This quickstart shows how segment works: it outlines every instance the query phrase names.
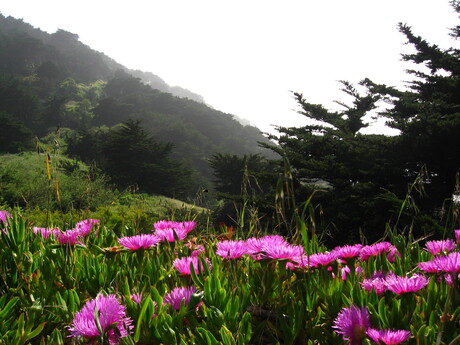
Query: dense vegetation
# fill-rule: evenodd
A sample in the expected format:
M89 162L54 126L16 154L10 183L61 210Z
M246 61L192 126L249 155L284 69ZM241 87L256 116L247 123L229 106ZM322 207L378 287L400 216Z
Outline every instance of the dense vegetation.
M45 227L41 224L31 225L26 218L1 211L3 229L0 234L0 344L135 344L197 344L201 345L234 344L308 344L386 344L453 345L459 340L460 304L459 282L460 266L460 230L449 233L444 241L423 241L389 232L387 240L370 245L355 243L330 249L318 242L317 236L298 218L299 231L289 240L280 236L255 232L235 235L230 228L220 234L213 229L199 225L192 221L158 221L140 232L129 226L117 233L97 219L76 220L64 227Z
M102 54L91 49L78 41L78 36L61 30L51 35L34 28L20 20L0 16L0 119L4 125L0 141L0 153L14 153L35 149L37 139L49 145L42 148L42 153L49 149L97 166L120 189L135 185L143 192L162 194L190 200L201 188L212 190L212 174L206 159L217 152L241 155L248 153L270 152L259 147L258 141L268 141L257 128L242 125L231 115L212 109L201 101L199 96L170 87L152 74L129 70ZM144 161L144 167L135 172L129 164L122 167L127 156L133 161ZM131 141L114 143L131 129ZM110 144L118 145L118 150L112 150ZM176 96L169 92L180 94L182 98ZM144 134L137 138L135 132ZM157 184L158 179L165 181Z
M401 24L399 28L415 51L402 57L415 67L407 72L414 78L403 91L366 79L355 85L343 80L343 90L351 103L341 103L345 110L332 112L321 105L309 103L303 94L293 93L301 113L315 122L300 128L278 127L279 135L268 140L251 127L243 127L231 117L193 100L177 97L153 88L133 75L140 76L80 43L77 36L62 31L49 35L15 19L1 17L0 116L5 127L0 142L2 151L12 153L36 149L42 157L42 169L47 163L43 158L63 155L86 163L88 185L111 189L107 194L128 191L164 195L190 201L199 200L205 206L204 191L210 191L208 201L217 196L213 220L242 227L250 222L259 229L278 231L287 235L293 233L295 216L308 214L315 219L314 227L331 245L367 237L370 242L379 239L391 221L411 222L403 231L412 231L414 235L442 237L458 223L456 208L460 187L458 175L460 155L456 142L460 131L459 100L459 50L453 48L444 50L415 35L409 27ZM10 169L1 181L2 201L7 206L27 206L31 194L11 192L13 183L22 183ZM57 200L60 187L65 189L66 178L52 182L56 191L47 205L55 209L69 210L69 205L94 210L101 205L96 198L66 203ZM389 126L400 131L398 136L370 135L360 131L368 125L366 118L371 115L385 117ZM82 174L68 169L58 159L55 167L65 175ZM452 38L459 39L458 27L452 29ZM452 1L453 8L459 12L459 1ZM270 160L263 152L271 152ZM41 182L50 185L50 178Z
M169 87L153 75L130 71L80 43L77 36L61 30L50 36L16 19L0 17L0 181L0 345L90 344L269 345L369 344L452 345L460 343L460 191L458 135L460 131L460 50L443 50L413 34L409 26L399 25L415 52L402 57L427 68L408 71L415 78L403 91L366 79L356 86L344 80L342 89L353 101L336 112L308 102L302 94L293 93L302 114L316 122L300 128L278 128L280 134L258 147L253 143L261 138L256 129L239 125L230 115L218 112L199 102L173 96L150 86ZM399 136L367 135L359 131L367 126L364 117L377 111L388 120L388 125L401 131ZM219 203L209 212L207 186L216 192ZM192 205L156 194L192 200ZM459 40L460 27L453 28L452 37ZM270 160L260 152L263 148L273 153ZM452 1L453 8L460 14L460 1ZM378 108L383 100L388 103L385 109Z

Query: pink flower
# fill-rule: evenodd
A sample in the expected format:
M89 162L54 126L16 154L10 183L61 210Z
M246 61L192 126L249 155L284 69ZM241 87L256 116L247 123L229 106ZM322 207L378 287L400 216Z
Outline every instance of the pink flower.
M184 229L178 228L174 228L169 229L165 229L157 230L153 233L163 241L174 242L177 240L183 240L187 237L187 233Z
M286 240L282 236L278 235L269 235L259 238L255 238L253 237L246 240L247 252L249 254L255 259L260 259L264 256L260 253L264 250L264 246L268 246L280 244L288 244Z
M163 303L164 305L169 304L171 305L174 310L180 310L181 305L182 303L186 306L188 305L191 297L196 291L196 288L192 286L193 287L177 287L175 288L170 292L164 296Z
M131 318L127 317L125 311L126 309L114 295L104 296L100 294L95 298L87 302L80 311L76 313L72 325L69 330L72 334L68 337L73 337L77 339L82 338L92 343L102 336L106 336L110 344L119 344L122 338L128 336L133 327ZM100 326L100 331L96 321L96 317Z
M286 268L291 269L289 270L294 270L298 268L306 268L310 267L309 263L309 259L308 255L304 254L303 255L296 257L294 257L290 260L293 262L290 262L286 263Z
M142 293L135 293L130 295L130 299L136 303L136 304L140 304L142 300Z
M393 345L397 345L402 343L406 341L410 338L411 334L408 330L385 330L369 329L366 333L375 343L380 344Z
M191 242L187 242L186 245L187 248L191 250L193 250L191 254L191 256L196 256L200 255L200 254L205 252L205 248L201 245L196 244Z
M271 259L291 259L300 256L304 254L304 250L303 246L297 245L298 246L291 245L287 243L265 243L262 247L262 252L264 253L264 257Z
M450 239L447 240L431 241L426 242L426 250L432 254L432 255L445 254L452 251L455 247L456 245L454 241Z
M335 252L331 252L327 253L318 253L310 255L308 259L309 263L310 266L315 267L322 266L326 266L337 260L337 253Z
M0 211L0 223L2 223L2 221L5 226L8 226L7 219L12 217L12 216L9 212L5 211ZM6 229L2 228L4 229L0 229L0 231L2 231L6 233Z
M76 223L75 228L80 232L81 236L87 236L91 231L94 226L100 224L100 221L95 219L87 219Z
M80 243L82 242L78 241L81 237L80 232L76 229L67 230L63 232L62 231L58 229L53 229L52 233L61 245L75 245L76 243Z
M237 241L226 240L224 241L218 242L217 245L216 255L220 256L227 259L234 259L241 258L245 253L246 255L247 251L246 242L241 240Z
M332 251L336 253L338 258L340 258L347 259L356 257L360 255L362 247L364 247L360 244L357 244L353 245L346 245L341 247L337 247Z
M381 254L390 254L390 258L394 256L396 249L391 243L387 242L381 242L371 245L362 247L360 256L360 260L366 261L367 260L371 257L373 256L377 256Z
M453 273L460 272L460 252L453 252L445 256L436 256L432 261L418 263L419 269L423 270L429 273L441 273L439 272Z
M119 238L118 241L121 245L128 249L132 250L147 249L151 247L155 247L161 240L160 238L152 234L143 234L139 235L132 236Z
M190 265L192 264L194 269L197 274L204 271L204 268L202 263L200 262L198 257L195 256L191 257L178 258L173 261L173 265L177 271L184 275L191 275ZM211 269L211 264L209 260L210 259L205 258L206 263L207 263L209 268Z
M377 294L381 294L387 290L386 282L385 277L385 273L381 272L374 272L371 277L372 278L364 279L361 285L365 290L369 292L373 289L375 290Z
M460 229L456 229L458 230L454 230L454 234L456 239L456 242L459 246L460 244Z
M0 221L4 223L6 226L7 224L7 218L11 218L12 216L9 212L5 211L1 210L3 211L0 211Z
M59 230L55 228L52 229L48 228L37 227L33 227L33 230L34 234L38 235L39 234L45 239L46 239L57 230L58 232Z
M338 315L334 322L333 328L336 328L335 332L342 335L344 339L349 341L353 345L357 345L362 343L362 340L365 336L366 332L370 326L370 322L369 315L368 311L366 307L361 308L353 305L349 308L343 308Z
M387 289L399 295L401 294L418 291L425 287L429 283L429 279L422 275L415 275L411 277L406 277L398 276L391 274L386 277L385 281Z
M349 267L347 266L343 266L345 267L340 268L340 271L342 280L346 280L347 276L348 273L349 275L351 271Z

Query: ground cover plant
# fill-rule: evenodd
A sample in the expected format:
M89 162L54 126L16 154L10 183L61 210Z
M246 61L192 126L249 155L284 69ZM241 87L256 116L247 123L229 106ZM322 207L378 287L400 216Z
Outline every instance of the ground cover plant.
M82 219L66 229L39 226L31 223L18 212L1 211L0 240L0 344L334 344L455 344L459 342L460 302L459 284L460 264L460 230L454 230L443 240L418 240L389 231L385 239L375 243L354 243L327 249L301 220L298 224L297 234L288 239L279 235L251 233L245 236L223 227L216 230L202 229L193 220L159 221L142 230L126 227L123 233L116 233L96 219Z

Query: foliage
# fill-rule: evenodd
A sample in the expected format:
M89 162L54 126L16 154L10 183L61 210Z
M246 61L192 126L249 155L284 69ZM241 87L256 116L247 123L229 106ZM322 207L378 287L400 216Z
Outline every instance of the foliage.
M90 165L92 160L87 159L88 148L93 144L100 144L98 132L101 128L109 128L130 121L141 121L144 131L159 144L170 147L171 159L178 162L176 175L184 174L184 165L191 173L191 184L176 184L176 190L168 189L169 194L189 201L199 189L212 190L211 172L206 160L217 152L233 154L253 154L263 152L257 142L267 140L255 127L243 126L231 115L220 112L206 105L199 96L179 88L172 88L152 74L139 71L131 71L102 54L91 49L80 42L77 35L61 30L50 35L23 22L10 17L0 15L0 112L8 121L8 127L12 129L11 134L15 139L0 147L5 152L18 152L23 150L22 136L43 138L60 129L70 129L68 138L60 137L70 144L68 153ZM184 95L184 98L175 97L172 93ZM142 185L153 184L148 179ZM119 176L113 176L114 180L119 180ZM133 185L139 181L129 181ZM271 153L265 149L265 154ZM97 157L98 164L101 157Z
M72 209L94 209L98 206L106 204L115 198L114 192L109 188L105 178L96 174L86 165L59 155L41 154L35 154L30 152L17 155L2 155L0 162L0 188L1 202L11 205L25 207L68 211Z
M452 190L456 183L456 175L459 171L460 152L457 148L458 134L460 130L460 50L453 48L444 50L414 34L409 26L400 24L399 29L406 36L407 40L415 49L415 53L403 55L403 59L417 65L417 69L412 69L407 72L414 78L409 84L408 90L399 90L395 88L377 84L369 80L364 81L370 91L390 100L390 108L381 114L387 119L387 124L391 127L400 130L401 134L397 139L398 160L396 164L404 168L406 177L413 178L422 168L426 168L427 178L425 182L425 189L429 197L418 202L422 211L432 213L440 210L440 205L452 197ZM460 6L458 1L451 1L454 8L460 16ZM458 30L453 29L453 39L459 39Z
M67 344L71 342L69 328L84 304L100 295L114 294L126 311L125 317L132 321L133 328L120 340L122 344L344 344L343 340L333 327L340 312L352 306L368 309L372 328L409 330L411 334L407 344L451 345L459 336L460 298L457 280L460 268L457 262L452 264L452 273L447 275L425 272L418 263L436 260L422 241L392 233L388 235L391 242L381 242L372 247L352 246L327 249L299 218L298 239L302 245L256 234L251 238L244 237L232 238L230 232L227 238L246 245L257 238L266 243L263 251L230 259L230 249L222 253L217 250L225 242L212 229L196 228L184 241L164 242L146 249L129 250L118 244L117 239L123 236L151 232L151 227L138 229L126 228L118 235L103 223L95 227L76 244L59 244L53 235L45 239L39 232L34 233L27 219L15 212L6 219L5 231L0 231L0 344ZM392 273L400 277L408 275L425 283L408 292L402 286L389 291L391 278L387 278L388 290L378 293L362 284L376 272ZM190 276L182 274L172 266L175 259L188 257L201 246L203 251L198 257L204 265L201 271L195 272L192 265ZM176 310L165 303L167 294L177 287L194 287L197 291ZM283 254L281 249L301 249L307 256L302 259ZM95 341L104 344L104 333L90 339L80 339L79 344ZM313 264L318 255L332 255L329 263ZM451 240L453 245L451 254L443 253L437 258L458 255L458 244ZM387 249L374 252L369 258L364 254L379 246ZM370 339L364 339L363 344L371 344ZM311 265L306 264L309 257Z
M400 30L415 49L416 53L403 55L404 60L426 66L425 70L410 70L409 74L415 77L407 90L403 91L364 79L359 86L365 90L364 95L348 82L342 82L344 92L352 99L352 105L339 102L345 109L341 111L330 111L321 105L309 103L301 94L294 93L295 99L301 108L300 113L311 120L311 124L298 128L277 127L280 134L276 139L280 147L271 146L271 149L284 157L279 163L279 171L283 170L286 160L290 163L297 203L290 208L295 211L321 184L324 191L315 195L319 204L317 216L325 214L321 232L331 233L334 240L358 239L363 233L372 240L378 239L382 234L374 229L382 229L389 220L399 214L399 205L405 204L405 211L413 220L410 229L421 236L433 232L442 237L443 229L436 225L440 220L448 222L445 215L452 204L453 194L458 193L458 178L460 157L457 143L460 130L459 95L459 50L454 48L443 50L413 34L409 26L400 24ZM367 127L366 116L373 116L377 105L381 101L389 102L388 109L378 114L388 119L388 125L399 130L401 135L393 137L363 134L359 131ZM417 204L418 208L411 208L404 198L409 189L412 205ZM452 1L454 9L460 11L459 1ZM458 39L458 30L453 29L453 37ZM414 180L418 180L416 188L410 188Z

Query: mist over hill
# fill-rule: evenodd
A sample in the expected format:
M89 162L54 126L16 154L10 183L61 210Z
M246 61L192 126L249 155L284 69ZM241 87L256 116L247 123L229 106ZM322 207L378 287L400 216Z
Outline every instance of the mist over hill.
M272 151L260 147L259 143L269 141L256 127L241 124L237 116L219 111L205 104L203 97L178 86L171 86L152 72L129 69L103 53L96 51L79 41L78 35L60 29L51 34L34 27L20 19L0 15L0 116L7 129L0 141L0 152L12 153L34 149L33 139L52 143L56 134L62 142L58 145L64 153L79 159L90 161L96 160L100 166L106 166L104 142L127 126L133 130L145 134L145 142L166 150L169 158L182 167L168 166L169 171L186 169L191 180L188 184L190 190L203 187L212 189L212 173L208 163L209 158L216 153L225 153L239 155L252 154L273 155ZM136 180L142 186L145 181Z

